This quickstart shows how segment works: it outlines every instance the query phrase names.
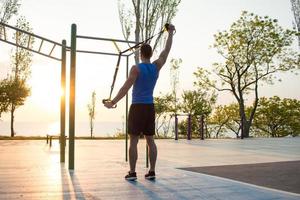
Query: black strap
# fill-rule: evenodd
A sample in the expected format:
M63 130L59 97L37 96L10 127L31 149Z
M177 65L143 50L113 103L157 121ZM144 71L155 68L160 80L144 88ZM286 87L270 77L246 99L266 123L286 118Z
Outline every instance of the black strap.
M164 29L159 32L160 33L155 34L141 42L140 42L129 48L121 52L119 52L118 58L116 66L115 71L113 78L113 81L111 87L110 94L108 99L103 99L102 102L104 103L108 101L111 101L112 94L113 92L116 79L119 68L120 63L122 54L123 54L131 50L140 48L141 45L148 42L150 40L156 36L162 34L165 30L169 30L168 29L169 24L165 24Z
M114 88L115 83L118 72L121 59L122 53L121 51L118 56L117 64L116 65L115 72L113 77L113 81L111 87L110 95L109 96L109 100L111 100L112 93Z

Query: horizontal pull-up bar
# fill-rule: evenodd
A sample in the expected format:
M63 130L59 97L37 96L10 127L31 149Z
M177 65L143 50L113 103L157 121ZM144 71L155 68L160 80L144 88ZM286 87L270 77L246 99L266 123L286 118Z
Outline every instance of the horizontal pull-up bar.
M128 43L134 44L138 43L134 41L129 41L117 39L105 38L96 37L86 36L78 35L75 37L83 39L99 40L108 41L113 42L111 41L116 42Z
M106 55L115 56L119 56L119 54L114 53L110 53L104 52L94 51L80 50L76 50L76 52L80 53L84 53L97 54ZM126 57L129 55L120 55Z
M11 45L12 45L28 50L41 55L54 59L58 61L61 61L61 59L47 54L31 49L15 43L5 40L4 41L1 37L0 40L1 41L2 41Z
M21 29L11 26L2 22L0 22L0 28L1 26L10 28L19 32L21 32L29 35L30 36L41 39L42 40L44 40L50 43L56 44L57 45L61 46L63 45L59 43L49 39L36 35L27 31L25 31ZM68 46L67 48L69 48Z

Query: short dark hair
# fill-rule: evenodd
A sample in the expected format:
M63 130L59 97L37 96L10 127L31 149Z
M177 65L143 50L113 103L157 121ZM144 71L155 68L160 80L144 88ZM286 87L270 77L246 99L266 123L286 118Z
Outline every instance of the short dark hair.
M146 43L142 44L142 45L140 49L140 53L144 58L149 59L151 58L152 54L152 48L149 44Z

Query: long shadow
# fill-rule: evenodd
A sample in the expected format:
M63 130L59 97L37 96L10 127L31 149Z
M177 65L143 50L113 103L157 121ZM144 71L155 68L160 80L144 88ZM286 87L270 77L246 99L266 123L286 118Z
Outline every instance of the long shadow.
M137 188L141 191L146 195L149 197L147 198L158 200L163 199L160 197L154 192L143 185L137 181L126 181Z
M76 199L80 199L84 200L86 199L81 187L78 179L76 175L75 171L71 170L69 170L69 174L71 179L72 184L75 196Z
M169 186L166 184L164 184L159 181L154 181L156 182L150 181L151 182L152 182L158 186L158 187L163 189L167 191L169 192L167 193L169 193L176 197L176 199L187 200L191 199L187 197L182 195L183 194L180 194L178 190L174 189L173 189Z
M68 175L67 171L66 173L65 165L63 164L61 164L61 178L62 184L61 182L62 189L62 193L63 199L71 199L70 188L68 178L69 180Z
M177 198L175 199L188 200L190 199L186 197L180 194L179 194L177 190L173 189L165 184L161 183L159 182L161 181L153 180L147 180L148 182L157 186L161 189L167 192L165 193L168 194L173 194L171 195ZM144 192L149 198L157 200L163 199L162 198L158 196L157 192L155 192L145 186L139 182L137 181L128 181L129 183L133 185L140 190ZM165 200L165 197L164 198Z
M70 169L69 174L71 179L72 185L74 191L75 197L75 199L86 200L100 200L100 198L94 196L89 193L83 191L80 184L79 179L78 179L76 174L75 171L71 170Z

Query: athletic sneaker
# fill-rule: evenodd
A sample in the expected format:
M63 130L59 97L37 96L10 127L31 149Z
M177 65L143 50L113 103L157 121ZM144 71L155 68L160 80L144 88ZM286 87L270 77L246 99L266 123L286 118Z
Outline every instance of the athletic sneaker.
M149 171L146 175L145 173L145 178L149 180L154 180L155 178L155 172L153 171Z
M126 180L133 181L137 179L136 172L131 173L130 170L127 175L125 177Z

